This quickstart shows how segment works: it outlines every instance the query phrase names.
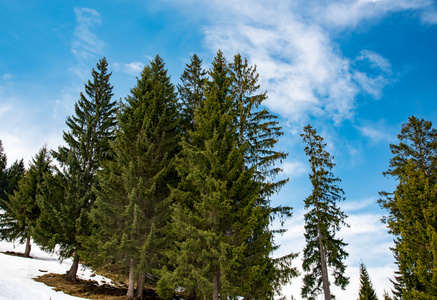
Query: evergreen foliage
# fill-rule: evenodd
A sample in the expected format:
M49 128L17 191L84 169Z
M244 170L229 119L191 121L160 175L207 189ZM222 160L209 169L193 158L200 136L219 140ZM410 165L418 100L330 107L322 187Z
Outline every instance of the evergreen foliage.
M437 171L437 131L431 127L433 123L411 116L408 123L403 124L401 132L398 136L399 140L399 145L390 145L393 157L390 161L390 166L384 175L393 177L399 181L398 185L394 193L380 192L383 198L379 200L380 205L390 213L383 220L387 225L391 234L395 235L395 246L392 248L398 269L395 276L393 293L396 299L431 299L437 296L437 273L435 269L437 265L437 218Z
M249 153L250 142L257 141L254 136L252 140L246 139L247 132L252 130L244 118L253 117L242 115L252 113L252 109L258 108L254 103L248 110L245 106L249 101L241 104L239 109L235 89L235 78L231 68L237 72L240 67L229 66L220 50L213 62L204 92L205 98L202 104L194 112L195 127L182 142L182 151L176 163L176 167L181 180L178 188L172 191L172 198L175 202L172 207L172 233L179 238L174 248L167 251L172 268L163 270L162 277L158 283L158 291L163 296L170 296L176 287L182 286L189 291L192 299L197 297L211 299L243 297L250 299L272 299L275 292L279 291L280 283L287 281L298 272L290 266L293 254L276 261L269 256L276 247L273 243L273 233L269 230L270 218L273 210L263 192L266 183L256 174L262 163L247 164ZM257 88L241 91L241 97L246 97ZM261 155L255 151L252 146L252 155ZM241 127L244 132L240 134Z
M309 159L311 167L311 172L309 176L313 187L312 193L309 197L305 199L305 208L310 210L305 215L305 232L306 245L304 249L303 265L303 269L306 273L303 280L302 298L313 299L323 291L325 299L331 299L330 284L328 276L328 267L332 268L332 275L334 278L334 284L344 289L349 282L349 278L344 276L346 267L343 262L349 254L343 249L347 244L341 239L335 237L335 233L340 230L341 226L348 226L345 222L346 215L340 209L336 203L344 200L344 191L337 185L341 180L333 175L332 170L335 165L333 161L333 157L325 150L326 145L323 141L323 137L319 136L316 131L308 124L301 135L305 144L305 152Z
M7 182L7 157L5 151L4 153L4 149L2 141L0 139L0 199L6 200ZM0 203L0 208L4 208L3 207Z
M93 221L100 226L93 236L93 240L99 244L98 255L104 261L109 262L114 261L126 270L130 270L130 286L128 297L133 297L133 273L152 275L155 268L160 269L165 262L162 252L171 241L169 237L164 238L166 225L170 213L168 207L169 186L175 179L172 163L179 147L180 127L177 111L177 101L175 92L161 57L157 56L145 68L118 115L119 127L115 140L112 144L114 159L105 163L104 170L99 176L96 207L92 212Z
M4 214L1 217L1 221L0 238L10 241L18 239L20 243L26 242L26 248L24 256L29 257L30 253L30 239L32 234L32 230L36 225L37 220L40 215L40 209L37 203L37 196L41 194L41 184L47 172L52 172L51 159L46 147L43 147L32 160L28 170L18 183L18 187L13 194L9 196L9 201L0 200L6 209Z
M375 291L372 284L368 273L365 264L361 262L360 265L360 280L359 299L357 300L377 300L376 292Z
M104 57L97 64L97 70L92 70L92 80L85 84L85 94L81 93L78 101L75 106L75 114L67 119L66 123L69 128L69 132L64 132L64 140L67 146L60 146L57 151L53 151L53 157L58 161L62 168L56 178L55 190L61 185L63 192L63 197L56 199L45 199L47 203L42 205L47 209L53 210L49 213L45 213L44 217L51 219L40 223L56 225L54 228L38 226L40 240L38 242L47 248L51 248L55 245L60 245L60 257L74 257L74 262L66 278L75 282L79 258L78 251L83 250L83 246L80 241L81 237L85 237L90 235L92 227L88 214L95 200L95 196L91 189L96 182L96 174L101 166L101 161L112 157L108 142L114 138L116 122L115 113L117 108L115 102L111 100L113 87L109 83L108 63ZM57 194L58 191L53 191L47 195Z
M207 72L202 67L202 61L195 53L190 59L190 63L186 65L183 73L180 78L182 84L178 84L178 92L182 107L181 112L181 116L184 132L191 130L194 130L195 122L194 113L202 104L204 100L204 91L207 80Z

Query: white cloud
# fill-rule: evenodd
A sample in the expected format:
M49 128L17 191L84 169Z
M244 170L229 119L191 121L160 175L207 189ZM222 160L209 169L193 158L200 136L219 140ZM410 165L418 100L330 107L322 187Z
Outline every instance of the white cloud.
M346 212L352 212L361 210L375 204L377 200L375 197L371 197L363 200L357 201L347 201L347 200L341 203L340 204L341 209Z
M380 120L376 122L365 121L363 125L357 127L363 136L368 138L374 143L384 142L385 143L392 143L396 142L396 136L395 131L393 127L388 125L384 120Z
M337 123L353 117L356 104L356 96L362 91L376 98L381 98L381 91L389 82L386 77L390 74L390 63L377 53L365 50L359 54L358 59L379 70L383 70L382 74L371 76L355 68L355 61L344 57L330 38L329 31L318 23L303 19L285 3L280 1L270 2L259 2L239 1L238 5L225 5L223 2L215 12L221 16L221 23L213 23L205 28L205 45L214 51L221 49L227 57L239 52L248 57L251 63L257 64L262 86L268 90L269 96L267 106L273 111L293 121L307 120L308 116L330 118Z
M291 177L298 177L302 175L303 174L307 173L307 169L306 164L300 161L292 161L290 162L286 162L282 164L283 174L284 174Z
M15 77L11 74L3 74L2 76L3 80L9 80L14 78Z
M85 59L91 57L95 54L102 54L105 46L105 43L99 39L92 29L95 25L101 24L101 19L100 15L96 10L87 8L75 8L76 20L77 23L75 28L74 35L75 39L73 40L72 51L78 59Z
M313 11L314 20L328 25L345 27L356 26L363 21L381 17L389 13L407 10L419 11L422 16L422 21L428 10L433 9L433 0L355 0L351 1L341 0L339 1L332 1L326 6L316 1Z
M123 72L124 72L131 75L139 76L143 69L145 65L143 63L139 62L133 62L129 63L123 64Z

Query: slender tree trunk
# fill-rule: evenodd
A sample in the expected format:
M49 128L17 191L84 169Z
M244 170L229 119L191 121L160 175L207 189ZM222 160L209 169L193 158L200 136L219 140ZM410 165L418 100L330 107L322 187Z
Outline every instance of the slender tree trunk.
M145 273L140 271L139 274L137 284L137 298L142 299L143 297L143 293L145 281Z
M127 295L128 299L134 299L134 283L135 281L134 276L135 274L134 269L134 265L133 260L131 260L129 274L129 281Z
M213 290L214 288L213 295L213 300L220 300L219 293L220 295L220 287L219 276L219 272L217 272L214 274L213 281Z
M326 258L324 249L323 244L323 238L320 227L320 221L319 208L318 201L316 201L317 220L318 226L319 251L321 256L321 262L322 283L324 294L324 296L325 300L331 300L331 296L327 268Z
M29 258L30 257L31 245L31 239L30 235L28 235L26 243L26 246L24 256L25 257Z
M79 264L79 256L76 252L73 256L73 263L70 269L67 273L66 276L66 280L69 281L73 282L77 282L77 272Z

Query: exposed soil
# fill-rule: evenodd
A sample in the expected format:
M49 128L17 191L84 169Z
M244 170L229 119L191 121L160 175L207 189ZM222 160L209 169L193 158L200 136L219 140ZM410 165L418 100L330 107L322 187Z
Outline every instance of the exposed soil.
M90 299L121 300L128 299L126 296L127 290L127 286L123 283L112 285L99 283L94 280L88 280L78 279L76 283L65 280L65 274L58 274L48 273L33 279L39 282L42 282L51 287L57 291L62 291L67 294L78 297ZM166 299L159 298L154 290L150 287L145 287L142 300L164 300ZM15 256L24 257L23 253L10 251L2 252L2 253ZM175 297L172 299L182 299L184 298ZM44 272L44 269L39 271Z

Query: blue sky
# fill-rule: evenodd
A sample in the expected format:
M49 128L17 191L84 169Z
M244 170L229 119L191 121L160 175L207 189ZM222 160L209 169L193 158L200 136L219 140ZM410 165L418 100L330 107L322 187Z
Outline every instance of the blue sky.
M390 249L392 238L379 220L384 213L376 203L378 191L394 189L396 183L383 177L382 172L387 169L390 157L389 144L394 143L403 123L412 115L437 123L437 3L431 0L345 0L235 1L136 1L122 0L92 1L0 1L0 136L10 163L23 157L26 163L46 143L50 149L62 144L62 131L66 129L65 122L98 60L105 56L109 62L116 99L124 98L135 84L142 67L158 53L163 59L175 85L192 53L198 54L208 69L217 50L221 49L230 61L235 53L240 53L259 69L261 88L268 91L267 107L280 118L285 134L278 147L289 153L289 158L283 163L284 173L291 181L273 200L274 204L294 206L294 217L286 222L289 232L276 239L282 246L277 255L302 251L304 245L303 230L303 200L310 192L307 163L300 134L304 125L311 123L325 139L337 165L333 173L340 178L347 200L341 205L349 215L348 222L352 226L339 232L349 244L348 273L352 280L346 291L336 291L339 299L352 299L358 297L358 265L361 259L365 262L379 297L392 287L388 280L395 267ZM291 286L284 287L285 294L300 299L301 279L296 279ZM294 263L301 266L301 257Z

